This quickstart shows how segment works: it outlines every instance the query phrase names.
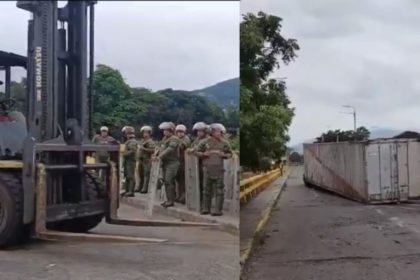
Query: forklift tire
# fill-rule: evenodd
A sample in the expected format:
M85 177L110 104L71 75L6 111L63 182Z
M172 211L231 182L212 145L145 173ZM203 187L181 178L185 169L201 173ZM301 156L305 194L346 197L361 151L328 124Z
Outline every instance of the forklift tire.
M69 232L78 233L84 233L94 228L101 222L105 215L103 214L95 214L95 215L77 218L74 219L61 221L52 223L51 225L47 225L48 228L53 230ZM98 178L95 173L91 172L86 173L86 181L88 193L88 199L91 200L91 199L104 198L105 194L103 185Z
M22 241L26 235L25 232L27 232L24 227L22 222L23 220L23 197L21 180L14 174L5 172L0 172L0 248L2 248L14 245Z

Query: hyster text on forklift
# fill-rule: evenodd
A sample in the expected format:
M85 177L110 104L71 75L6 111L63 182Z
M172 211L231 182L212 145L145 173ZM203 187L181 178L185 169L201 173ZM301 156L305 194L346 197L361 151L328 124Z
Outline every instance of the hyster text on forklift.
M97 1L68 1L63 8L59 8L56 1L17 1L17 7L29 11L32 15L28 23L28 42L27 57L4 52L0 52L0 69L5 70L5 99L0 100L0 247L10 246L30 237L49 239L83 240L88 239L129 241L137 242L148 241L163 241L154 239L93 234L85 233L98 225L105 217L106 223L135 226L210 226L203 223L174 222L147 220L126 220L118 218L117 213L119 199L117 163L119 158L119 146L94 145L90 142L92 97L92 78L94 67L94 7ZM13 66L25 67L27 71L27 88L24 113L14 110L15 100L11 98L10 85L10 71ZM107 163L87 163L86 158L99 151L107 151L112 159ZM104 180L99 180L96 175L101 169L106 175Z

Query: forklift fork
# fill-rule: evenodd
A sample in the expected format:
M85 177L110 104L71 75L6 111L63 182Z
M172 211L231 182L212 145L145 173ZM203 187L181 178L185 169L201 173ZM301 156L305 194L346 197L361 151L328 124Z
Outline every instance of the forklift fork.
M35 228L35 237L39 239L50 240L75 241L118 242L149 243L159 243L166 242L166 239L144 238L140 237L104 234L82 233L62 232L47 229L46 224L47 198L46 195L47 188L46 181L46 169L44 164L37 164L36 195L36 205ZM119 219L117 215L118 202L119 192L118 194L117 171L115 164L111 163L111 170L109 178L110 182L108 191L109 207L106 217L106 222L111 224L133 226L157 226L161 227L184 226L218 226L216 224L185 222L177 222L150 220L133 220Z

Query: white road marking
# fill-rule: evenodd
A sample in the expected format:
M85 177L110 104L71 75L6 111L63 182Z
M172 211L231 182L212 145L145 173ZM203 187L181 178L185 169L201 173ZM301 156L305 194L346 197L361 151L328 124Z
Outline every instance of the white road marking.
M401 206L398 208L410 210L420 211L420 208L418 207L401 207Z
M420 230L414 227L408 226L405 224L403 220L397 217L390 217L389 220L394 224L401 228L405 228L417 234L420 234ZM384 216L386 214L382 210L375 207L372 207L377 213ZM400 206L399 208L407 209L412 210L420 210L419 208L413 207L402 207ZM380 226L376 227L380 230L382 230L382 226Z
M402 220L401 220L397 217L391 217L390 220L396 224L398 226L402 228L404 227L404 224Z

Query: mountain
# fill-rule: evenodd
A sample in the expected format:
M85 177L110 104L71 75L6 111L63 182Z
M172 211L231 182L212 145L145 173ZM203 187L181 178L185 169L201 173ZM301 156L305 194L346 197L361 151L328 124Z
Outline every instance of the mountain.
M371 130L370 139L385 138L391 138L400 134L405 131L401 130L384 128L376 128Z
M235 107L239 106L239 94L240 82L239 78L235 78L226 80L205 88L193 91L193 92L210 100L214 102L224 109L230 106L235 106Z

